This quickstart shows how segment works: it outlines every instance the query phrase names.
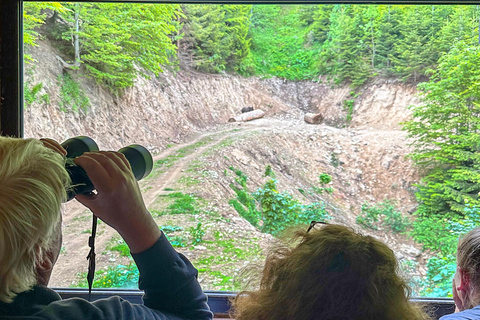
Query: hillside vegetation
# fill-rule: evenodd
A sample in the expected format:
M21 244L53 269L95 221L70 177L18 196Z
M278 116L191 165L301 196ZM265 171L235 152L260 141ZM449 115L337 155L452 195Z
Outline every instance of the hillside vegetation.
M356 5L286 6L105 4L71 3L25 3L26 78L25 85L26 117L33 136L50 132L60 140L74 132L90 135L112 147L134 140L141 131L145 142L153 151L160 151L196 133L213 129L245 105L265 109L267 117L294 122L305 112L322 112L325 125L359 135L359 130L378 129L389 120L392 130L404 129L406 133L392 133L404 141L407 137L410 148L402 146L397 158L409 154L421 177L409 177L407 184L397 182L410 196L401 195L401 201L408 201L414 191L418 205L409 211L415 215L406 219L404 207L389 197L376 195L381 189L376 180L391 173L391 162L385 162L385 171L379 174L375 161L362 168L355 178L368 186L364 173L372 169L373 190L367 203L365 194L352 201L351 208L328 210L328 205L345 204L346 191L353 181L335 182L337 167L349 173L360 160L351 161L349 170L342 166L342 149L335 145L329 153L329 165L306 179L308 188L296 187L301 196L278 191L278 170L289 173L297 158L277 160L277 164L263 163L253 172L224 163L221 169L232 181L220 184L229 190L229 208L260 233L278 234L288 225L307 221L316 215L363 227L375 233L379 230L389 233L409 235L429 253L425 279L416 281L422 294L443 295L448 293L457 236L477 225L480 186L479 87L478 6L370 6ZM266 177L252 189L245 182L260 171ZM167 197L173 206L178 201L193 202L177 193ZM196 224L191 231L201 243L202 224ZM380 98L382 89L396 95L392 98ZM411 91L410 98L396 97L399 91ZM339 212L352 212L356 218L343 218ZM414 97L412 85L418 84L419 101ZM289 221L286 225L272 226L272 220ZM295 147L290 138L284 138L289 150ZM355 158L355 147L344 156ZM411 265L422 276L420 260L420 266ZM42 127L40 118L49 120ZM328 147L322 142L317 148Z

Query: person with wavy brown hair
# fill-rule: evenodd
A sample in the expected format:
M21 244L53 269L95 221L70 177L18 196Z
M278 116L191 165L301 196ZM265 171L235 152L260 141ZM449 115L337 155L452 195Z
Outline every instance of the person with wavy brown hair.
M259 289L255 291L246 291L239 293L233 302L234 312L233 317L237 320L329 320L354 319L410 320L431 319L421 306L409 302L410 290L405 281L398 273L398 263L392 250L386 245L370 236L363 236L346 227L337 225L325 225L313 228L314 221L308 231L299 231L295 234L296 244L293 248L287 247L278 248L269 254L264 267Z

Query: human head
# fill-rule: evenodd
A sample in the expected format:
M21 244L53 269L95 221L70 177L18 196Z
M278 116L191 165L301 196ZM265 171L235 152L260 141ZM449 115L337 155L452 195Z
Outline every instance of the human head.
M454 280L454 287L453 289L457 291L457 297L455 297L461 300L461 309L468 309L480 304L480 252L480 228L475 228L459 239L457 250L457 268ZM456 301L457 306L460 304Z
M58 236L58 228L61 217L60 208L61 204L66 198L65 189L69 182L69 176L65 169L63 156L46 147L38 140L0 137L0 283L0 301L11 302L16 294L30 289L37 281L36 267L42 264L50 245Z
M398 265L393 252L383 243L370 236L363 236L344 226L328 225L313 229L309 232L301 231L295 233L299 243L292 248L285 247L277 249L268 255L264 269L259 290L240 293L234 302L235 313L234 317L238 320L286 320L296 319L309 320L320 319L324 320L357 319L428 319L429 317L418 307L409 302L409 290L405 282L397 273Z

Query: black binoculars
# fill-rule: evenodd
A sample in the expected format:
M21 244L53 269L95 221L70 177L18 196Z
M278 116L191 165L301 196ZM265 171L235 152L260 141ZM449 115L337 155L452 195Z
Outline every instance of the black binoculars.
M78 194L87 194L94 190L95 188L84 169L74 163L73 159L87 152L100 150L94 140L85 136L79 136L67 140L60 145L67 151L65 167L70 176L72 183L71 189L67 190L67 201L71 200ZM153 167L153 159L149 151L144 147L137 144L133 144L117 151L124 154L132 169L134 175L137 180L140 180L147 176L151 171Z

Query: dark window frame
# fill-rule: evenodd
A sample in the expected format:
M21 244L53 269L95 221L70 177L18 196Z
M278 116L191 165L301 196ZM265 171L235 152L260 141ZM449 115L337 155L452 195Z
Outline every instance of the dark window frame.
M24 0L1 0L0 7L0 135L6 136L23 137L23 39L23 31L22 20ZM438 0L385 0L377 1L339 0L335 1L309 0L211 0L207 1L197 0L144 0L140 1L130 0L95 0L95 2L128 2L161 3L236 4L417 4L438 5L461 4L465 5L472 4L478 4L478 1L468 0L450 0L446 1ZM206 291L212 311L219 317L228 317L229 301L236 296L234 292L227 292ZM443 315L454 312L454 304L452 299L444 298L414 298L414 302L430 306L438 318ZM141 303L142 291L136 290L94 289L92 292L93 300L118 295L130 301ZM88 289L54 288L63 298L78 297L88 299ZM80 2L90 2L86 0L76 0Z

